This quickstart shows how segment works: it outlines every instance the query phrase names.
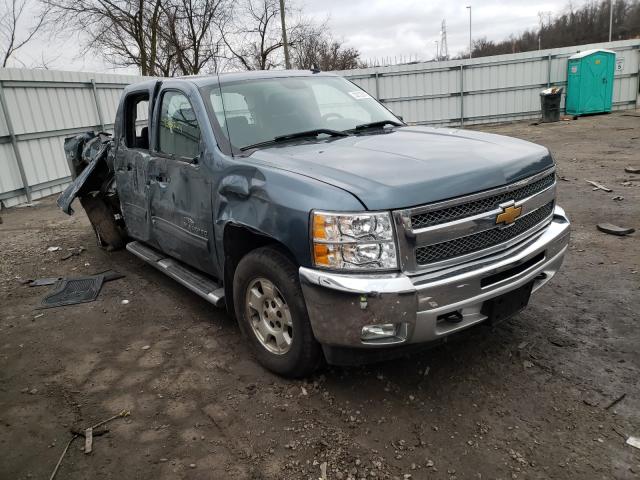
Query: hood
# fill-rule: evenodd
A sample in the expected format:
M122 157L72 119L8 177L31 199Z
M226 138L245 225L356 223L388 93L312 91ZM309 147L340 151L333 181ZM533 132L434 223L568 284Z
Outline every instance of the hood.
M328 139L322 142L277 146L255 151L249 159L301 174L336 186L352 193L370 210L399 209L444 200L504 185L528 177L552 166L554 161L545 147L514 138L466 130L420 127L402 127L386 132Z

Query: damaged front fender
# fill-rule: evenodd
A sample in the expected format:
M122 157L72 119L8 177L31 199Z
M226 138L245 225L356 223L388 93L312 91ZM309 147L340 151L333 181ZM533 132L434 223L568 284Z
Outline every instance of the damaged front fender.
M225 262L221 254L225 252L224 231L227 225L242 227L264 238L273 240L288 250L300 266L312 266L309 238L309 220L311 211L320 208L339 210L360 210L365 208L352 194L336 187L283 169L254 162L243 164L238 160L234 160L230 167L223 172L214 192L214 216L216 224L216 251L218 252L220 265Z

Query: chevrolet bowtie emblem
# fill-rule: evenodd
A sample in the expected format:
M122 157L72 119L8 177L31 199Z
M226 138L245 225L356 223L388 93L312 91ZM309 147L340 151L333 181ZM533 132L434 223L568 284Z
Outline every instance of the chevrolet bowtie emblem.
M517 207L512 205L511 206L503 207L502 208L503 211L497 215L496 220L496 224L502 223L506 225L511 224L521 215L522 209L521 205Z

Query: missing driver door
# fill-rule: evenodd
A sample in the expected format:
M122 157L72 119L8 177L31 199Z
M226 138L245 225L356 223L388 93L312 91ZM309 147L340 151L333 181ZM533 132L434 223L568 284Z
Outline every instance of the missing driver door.
M178 90L169 89L161 92L160 104L157 119L157 148L149 165L148 174L152 238L154 243L165 253L201 270L212 273L213 243L211 205L211 185L205 169L199 164L200 148L200 129L198 119L186 95Z

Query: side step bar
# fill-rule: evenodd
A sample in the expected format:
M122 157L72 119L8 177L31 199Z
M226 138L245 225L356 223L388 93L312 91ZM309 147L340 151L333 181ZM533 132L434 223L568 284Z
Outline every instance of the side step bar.
M153 266L217 307L223 307L225 303L224 293L224 289L212 279L177 260L166 256L160 252L138 241L134 241L126 244L126 249L141 259Z

